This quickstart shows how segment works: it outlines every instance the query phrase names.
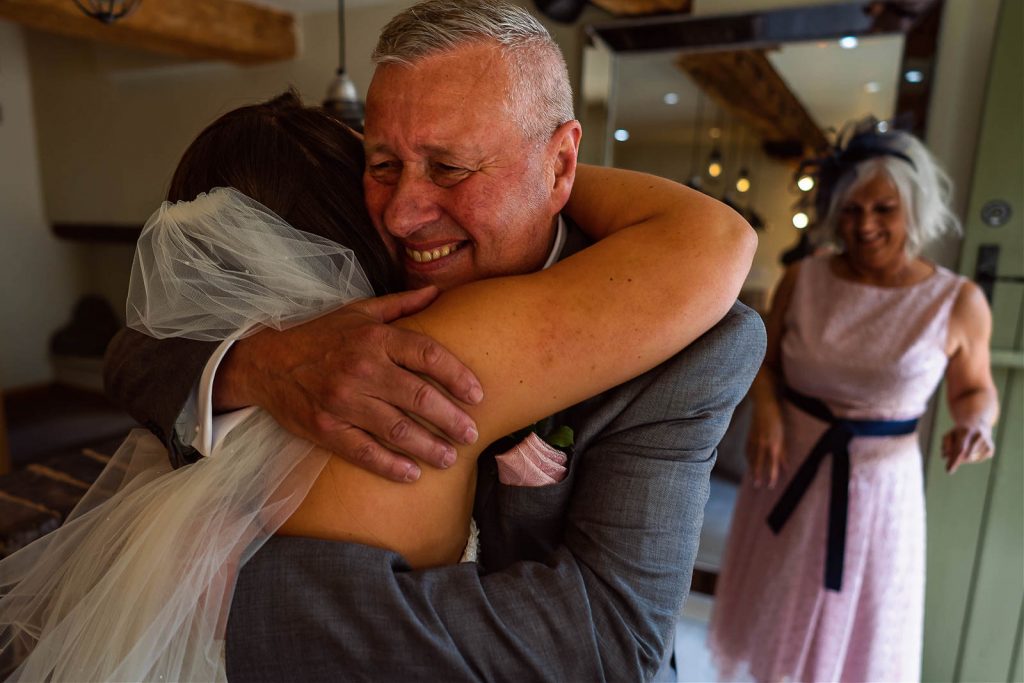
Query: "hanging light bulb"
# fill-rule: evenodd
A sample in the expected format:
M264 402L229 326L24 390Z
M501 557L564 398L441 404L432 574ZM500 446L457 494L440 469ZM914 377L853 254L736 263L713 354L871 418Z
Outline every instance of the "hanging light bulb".
M722 165L721 152L717 146L712 149L709 158L707 168L708 175L713 178L718 178L721 174L723 169Z
M84 5L82 0L74 0L77 7L85 14L105 24L110 25L121 19L125 18L135 11L141 3L141 0L85 0Z
M339 65L335 76L329 84L322 107L355 131L362 132L365 109L364 105L359 98L354 84L346 72L345 65L345 34L344 1L338 0L339 39Z
M801 230L806 228L809 223L809 218L807 214L801 211L799 211L793 215L792 219L792 223L796 228Z
M797 185L800 190L804 192L808 192L814 188L815 184L814 178L807 174L803 174L805 175L800 176L797 182Z
M741 193L745 193L750 190L751 184L748 172L746 168L741 168L735 184L736 190Z

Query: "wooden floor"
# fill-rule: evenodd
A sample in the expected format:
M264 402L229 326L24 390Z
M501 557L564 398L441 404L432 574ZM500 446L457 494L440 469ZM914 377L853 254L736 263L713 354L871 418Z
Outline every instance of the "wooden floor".
M110 403L101 393L53 384L5 393L2 412L9 452L10 471L0 475L0 558L5 556L57 527L74 507L105 466L107 458L136 424L128 415Z

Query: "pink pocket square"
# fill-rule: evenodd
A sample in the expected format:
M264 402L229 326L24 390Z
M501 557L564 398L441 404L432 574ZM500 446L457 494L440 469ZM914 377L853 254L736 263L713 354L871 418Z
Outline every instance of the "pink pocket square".
M501 483L512 486L538 487L557 483L565 479L567 458L566 454L545 442L535 433L530 433L526 438L506 453L496 456L499 480Z

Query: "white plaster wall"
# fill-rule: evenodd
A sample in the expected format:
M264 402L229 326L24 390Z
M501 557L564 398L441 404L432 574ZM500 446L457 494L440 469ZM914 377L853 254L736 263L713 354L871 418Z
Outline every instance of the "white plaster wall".
M66 321L79 289L79 271L74 247L57 240L50 232L44 208L36 143L36 126L30 89L29 65L22 30L9 22L0 21L0 172L0 389L43 383L52 377L47 354L49 335Z
M337 13L327 12L300 17L300 55L287 62L248 67L212 62L197 62L26 30L26 44L30 57L43 192L47 214L54 222L89 222L141 224L164 198L173 170L184 149L203 128L221 114L236 107L270 98L293 85L307 102L320 102L337 65ZM83 287L106 297L122 315L133 251L133 246L84 244L75 248L83 275ZM382 25L412 1L399 0L391 3L348 8L346 67L363 95L373 71L368 57Z

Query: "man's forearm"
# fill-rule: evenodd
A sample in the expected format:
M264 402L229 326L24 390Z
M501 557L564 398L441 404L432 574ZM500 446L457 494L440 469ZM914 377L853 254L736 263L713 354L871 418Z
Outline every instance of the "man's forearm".
M108 347L104 364L104 380L106 393L116 403L124 408L137 420L167 445L173 465L177 467L189 461L188 450L175 435L175 425L191 394L197 385L205 364L217 346L217 342L203 342L177 338L158 340L131 329L124 329L117 334Z

